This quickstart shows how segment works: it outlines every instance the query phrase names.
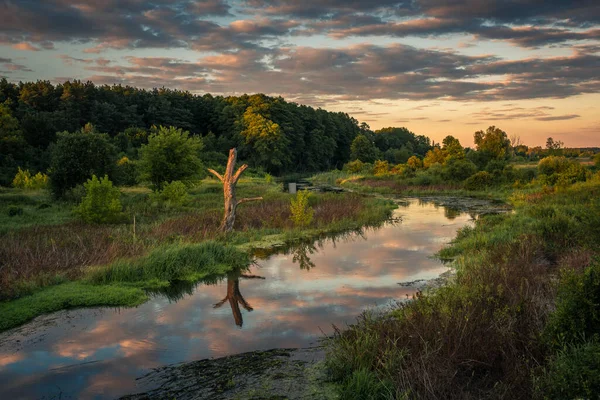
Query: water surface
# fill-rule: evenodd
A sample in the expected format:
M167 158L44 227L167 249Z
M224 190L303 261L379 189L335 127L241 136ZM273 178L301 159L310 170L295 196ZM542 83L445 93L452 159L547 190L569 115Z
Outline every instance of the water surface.
M39 318L24 326L0 335L0 399L101 399L139 392L135 379L162 365L265 349L309 346L333 331L332 324L343 326L352 323L363 310L375 307L385 307L414 293L416 288L397 285L402 282L434 278L448 269L431 256L454 237L457 229L469 223L474 216L454 209L410 198L394 213L402 222L389 222L380 228L347 235L289 249L260 260L245 273L232 273L217 283L180 287L166 295L157 295L138 308L122 309L99 308L64 311Z

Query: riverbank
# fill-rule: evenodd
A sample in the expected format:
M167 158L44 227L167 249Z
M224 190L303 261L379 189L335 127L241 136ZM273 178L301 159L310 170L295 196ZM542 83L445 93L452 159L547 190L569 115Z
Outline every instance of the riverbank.
M490 215L477 220L475 227L461 229L453 243L439 253L440 258L452 260L458 274L449 284L401 305L386 315L363 314L357 323L346 330L340 330L328 344L327 363L331 376L340 386L340 397L347 399L421 398L425 399L514 398L556 398L567 393L569 397L588 398L600 388L597 376L583 371L598 371L600 361L576 356L586 349L593 354L598 347L598 301L600 294L599 265L596 260L600 238L600 179L596 177L587 182L552 188L542 186L524 191L515 190L509 197L515 209L514 213Z
M44 194L10 191L0 194L0 205L7 209L18 201L24 212L16 217L0 218L0 257L4 260L0 274L1 299L0 306L0 332L17 326L39 315L67 308L102 306L136 306L148 300L148 290L166 289L174 281L197 282L222 278L230 271L242 269L250 264L252 249L287 244L328 234L379 225L389 217L395 205L391 202L350 193L330 194L313 194L309 200L315 216L309 226L296 228L290 218L290 195L282 192L278 186L250 178L240 182L240 195L248 197L263 195L264 201L240 206L235 232L225 238L218 230L222 209L222 196L219 185L208 180L191 192L190 200L184 205L176 207L154 204L150 193L140 188L124 190L123 197L127 214L136 216L136 224L89 225L76 222L67 211L68 203L52 203Z

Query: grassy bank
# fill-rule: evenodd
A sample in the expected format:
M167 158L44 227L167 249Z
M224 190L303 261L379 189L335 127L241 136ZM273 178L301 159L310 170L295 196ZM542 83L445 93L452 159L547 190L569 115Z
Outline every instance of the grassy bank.
M174 281L196 282L208 277L223 276L229 271L249 266L251 250L257 247L263 248L318 237L323 234L356 229L366 225L377 225L386 220L394 207L392 203L355 194L313 194L309 200L315 216L310 224L301 228L295 227L290 217L290 195L282 192L279 186L257 179L246 179L239 184L239 197L264 196L264 201L245 204L238 209L235 232L225 237L218 230L222 215L222 187L214 181L206 180L190 191L189 199L183 204L174 205L157 202L146 188L123 189L122 198L128 222L103 226L78 222L70 211L74 205L66 202L52 202L44 192L3 191L0 195L0 213L6 216L0 219L0 331L16 326L38 315L66 308L98 306L136 305L147 300L146 291L165 287ZM22 214L8 216L13 207L22 207ZM133 215L136 221L134 230Z
M560 188L537 187L514 192L510 198L516 210L512 214L488 216L479 220L475 226L462 229L452 245L442 250L440 257L453 259L458 273L453 283L428 294L423 295L385 315L363 314L356 325L338 334L330 343L327 362L333 378L339 382L343 399L421 398L425 399L536 398L590 398L598 395L599 385L598 333L600 329L600 265L597 258L600 239L600 178Z

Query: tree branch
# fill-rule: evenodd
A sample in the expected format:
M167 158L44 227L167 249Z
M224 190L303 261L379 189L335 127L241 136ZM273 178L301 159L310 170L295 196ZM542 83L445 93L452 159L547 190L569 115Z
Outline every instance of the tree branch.
M248 166L249 165L245 164L238 169L233 178L233 182L236 183L240 179L241 175L248 167Z
M236 206L237 206L242 203L247 202L254 201L263 200L263 197L256 197L252 198L244 198L237 201Z
M208 169L208 171L214 175L222 182L224 182L224 180L223 176L219 174L219 173L212 169Z
M229 301L229 296L225 297L224 299L219 302L215 304L214 304L213 308L220 308L228 299Z

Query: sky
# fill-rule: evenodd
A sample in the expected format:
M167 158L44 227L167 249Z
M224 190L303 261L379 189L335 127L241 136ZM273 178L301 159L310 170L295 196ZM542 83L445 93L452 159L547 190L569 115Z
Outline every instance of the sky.
M165 87L203 94L239 95L245 93L263 93L324 109L345 112L377 129L390 126L402 126L440 142L448 134L456 136L466 147L473 144L473 133L494 124L529 146L543 145L550 136L572 147L600 145L600 0L154 0L0 0L0 76L14 82L43 79L58 83L70 79L90 80L97 84L126 84L142 88Z

